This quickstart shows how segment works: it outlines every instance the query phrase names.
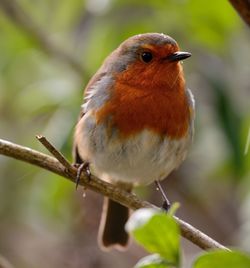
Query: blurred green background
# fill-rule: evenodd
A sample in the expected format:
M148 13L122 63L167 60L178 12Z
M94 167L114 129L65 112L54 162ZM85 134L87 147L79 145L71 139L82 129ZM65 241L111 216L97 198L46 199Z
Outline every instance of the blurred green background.
M186 162L163 183L171 200L181 202L181 207L177 214L223 244L250 251L250 152L245 149L250 123L250 30L241 20L227 0L209 1L200 0L146 0L142 1L108 0L10 0L0 0L0 137L48 153L35 139L35 134L43 134L71 160L72 135L82 100L83 89L89 79L99 67L103 59L125 39L132 35L147 32L162 32L168 34L178 41L181 48L192 53L192 57L184 63L187 84L192 90L197 104L196 131L193 145ZM140 257L145 255L144 251L132 242L127 252L116 252L104 253L98 248L96 239L103 197L88 190L85 199L81 188L76 192L73 184L51 173L0 155L0 256L5 258L15 267L23 268L90 267L132 267ZM186 267L200 251L197 247L183 240L184 267ZM152 185L138 190L141 197L160 205L162 200Z

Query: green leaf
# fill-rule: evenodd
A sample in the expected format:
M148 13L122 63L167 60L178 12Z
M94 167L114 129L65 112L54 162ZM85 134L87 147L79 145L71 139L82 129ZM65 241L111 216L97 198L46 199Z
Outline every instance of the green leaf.
M180 232L179 227L173 218L168 214L155 209L145 208L136 211L130 218L126 226L127 231L131 233L137 241L140 244L147 250L152 253L157 253L163 258L173 265L178 265L180 256L179 252L180 240Z
M232 252L228 251L224 251L220 250L221 251L215 251L207 253L199 257L195 262L193 266L193 268L234 268L249 268L250 266L250 256L247 255L241 252L233 251Z
M135 266L133 267L136 268L168 268L172 267L172 265L168 265L170 264L158 254L153 254L148 256L147 256L139 260Z

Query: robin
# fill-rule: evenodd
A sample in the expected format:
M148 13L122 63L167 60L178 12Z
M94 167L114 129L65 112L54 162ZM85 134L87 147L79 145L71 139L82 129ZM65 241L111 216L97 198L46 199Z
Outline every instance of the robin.
M100 68L86 86L80 118L76 127L74 139L74 151L76 163L86 167L90 165L91 169L98 177L113 184L127 191L131 191L135 185L146 185L154 181L160 187L159 182L168 176L170 172L177 168L185 158L193 136L194 106L194 99L192 93L186 86L181 61L191 56L189 52L181 52L176 41L168 35L156 33L148 33L132 36L126 40L108 56ZM99 232L99 241L102 248L114 247L121 249L127 245L129 236L125 231L124 226L129 216L129 209L105 197ZM165 196L165 204L168 208L170 204Z

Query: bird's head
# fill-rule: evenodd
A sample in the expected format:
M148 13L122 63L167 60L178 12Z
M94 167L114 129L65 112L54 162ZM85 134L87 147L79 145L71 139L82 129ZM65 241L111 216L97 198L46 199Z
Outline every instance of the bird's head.
M177 43L174 39L167 35L156 33L148 33L134 36L131 37L122 43L107 59L105 63L107 70L116 76L118 80L136 88L169 88L173 88L179 84L177 83L184 83L181 61L191 56L191 54L187 52L181 52Z

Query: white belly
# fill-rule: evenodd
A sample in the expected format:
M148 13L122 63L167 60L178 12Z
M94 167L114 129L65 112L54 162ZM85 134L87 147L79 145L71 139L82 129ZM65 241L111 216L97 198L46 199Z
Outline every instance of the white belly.
M188 148L191 142L191 130L186 137L179 140L175 140L166 138L159 138L151 130L144 130L143 133L133 136L127 140L123 140L118 137L118 133L114 130L108 137L106 130L103 125L96 125L92 116L85 115L78 124L76 132L81 128L81 135L78 141L78 149L80 156L91 164L95 174L103 180L115 182L120 181L135 184L133 185L144 184L148 184L156 180L161 180L167 177L170 172L179 166L186 156Z

